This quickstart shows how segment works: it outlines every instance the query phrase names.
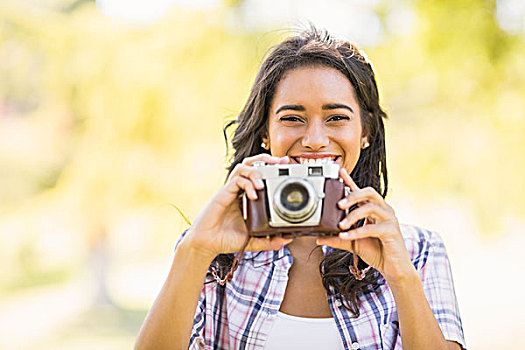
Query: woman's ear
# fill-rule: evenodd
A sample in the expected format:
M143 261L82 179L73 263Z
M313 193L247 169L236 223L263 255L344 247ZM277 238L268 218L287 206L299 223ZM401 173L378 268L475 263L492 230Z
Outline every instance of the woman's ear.
M361 142L361 149L365 149L369 147L370 145L368 141L368 137L367 136L363 136L365 137L362 137Z
M368 137L370 132L370 130L369 126L371 121L374 117L374 114L370 112L369 112L367 116L371 119L369 120L364 121L361 143L361 149L365 149L369 147L370 145Z
M269 140L267 136L263 136L262 139L261 147L266 150L269 150L270 149L270 145Z

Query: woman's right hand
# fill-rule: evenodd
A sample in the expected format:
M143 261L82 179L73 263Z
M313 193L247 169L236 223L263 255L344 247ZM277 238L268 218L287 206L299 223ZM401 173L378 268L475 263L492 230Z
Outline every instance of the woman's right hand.
M281 158L272 156L268 154L259 154L245 159L233 169L225 183L194 221L187 233L185 239L193 249L212 259L219 254L238 252L242 247L248 237L248 234L239 203L239 194L245 192L248 198L253 200L257 198L256 190L265 188L260 173L252 166L255 161L263 161L267 164L286 164L290 162L287 156ZM246 250L250 251L271 250L278 250L285 244L289 243L293 240L278 237L269 238L251 238Z

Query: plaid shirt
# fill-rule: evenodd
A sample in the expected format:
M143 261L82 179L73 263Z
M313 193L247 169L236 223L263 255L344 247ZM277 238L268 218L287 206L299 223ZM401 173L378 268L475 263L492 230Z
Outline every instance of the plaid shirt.
M214 282L204 285L198 302L189 344L189 349L263 349L267 338L284 297L288 279L288 274L293 259L288 249L284 247L277 251L246 252L230 283L223 287ZM425 295L446 339L458 342L465 349L465 342L448 259L444 245L438 234L412 226L402 225L401 229L405 243L414 265L421 277ZM368 293L360 296L361 305L359 318L354 318L333 295L327 295L329 305L341 336L341 341L345 349L402 349L397 312L393 295L386 281L379 288L379 293ZM324 254L328 253L332 248L323 245Z

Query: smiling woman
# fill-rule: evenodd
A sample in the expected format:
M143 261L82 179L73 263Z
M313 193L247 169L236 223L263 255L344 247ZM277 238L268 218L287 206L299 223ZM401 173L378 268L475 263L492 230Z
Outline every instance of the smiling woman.
M262 64L247 103L236 120L237 128L232 142L235 152L226 182L178 242L170 273L141 330L137 343L139 349L203 348L224 349L275 349L290 348L313 349L453 349L466 348L447 256L443 243L437 234L417 227L399 224L394 211L385 201L388 184L383 120L387 116L380 107L376 81L371 64L353 45L312 29L276 46ZM340 210L348 210L341 221L335 223L341 230L338 235L327 237L298 236L292 239L280 237L250 238L239 204L239 196L244 192L249 200L256 201L265 185L257 168L261 162L268 164L313 163L337 163L339 170L339 178L350 190L337 204ZM236 257L232 254L246 249L247 253ZM368 223L363 226L354 225L364 220Z

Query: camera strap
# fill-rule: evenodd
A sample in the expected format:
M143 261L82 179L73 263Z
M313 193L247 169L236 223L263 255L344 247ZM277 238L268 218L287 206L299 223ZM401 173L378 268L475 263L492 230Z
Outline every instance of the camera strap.
M231 282L232 278L233 278L233 274L238 267L240 261L249 242L251 236L247 236L247 238L244 243L240 250L235 256L231 267L229 271L224 277L224 278L219 277L217 270L215 267L211 267L211 272L213 277L218 284L222 286L226 285L226 283Z
M351 241L351 245L353 260L353 265L349 266L349 270L352 275L357 279L355 280L362 280L366 277L366 273L371 269L371 266L366 267L365 269L361 270L358 267L358 262L359 258L356 252L355 242L357 241L353 240ZM362 226L366 225L369 222L366 218Z

